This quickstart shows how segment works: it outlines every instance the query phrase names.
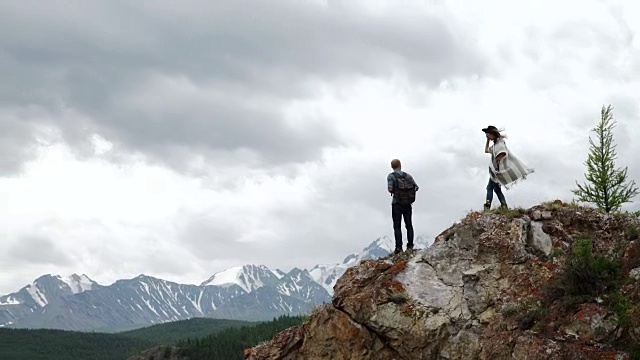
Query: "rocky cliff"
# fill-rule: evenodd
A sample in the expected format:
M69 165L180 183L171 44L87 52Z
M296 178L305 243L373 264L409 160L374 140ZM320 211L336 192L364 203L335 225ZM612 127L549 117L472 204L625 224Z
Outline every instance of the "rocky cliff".
M332 304L318 308L303 326L291 328L277 335L270 341L245 351L245 360L278 359L286 360L395 359L635 359L640 358L640 257L639 221L635 216L602 214L592 209L569 206L557 201L529 209L482 213L474 212L439 235L431 247L417 252L400 254L376 260L367 260L348 270L336 284Z

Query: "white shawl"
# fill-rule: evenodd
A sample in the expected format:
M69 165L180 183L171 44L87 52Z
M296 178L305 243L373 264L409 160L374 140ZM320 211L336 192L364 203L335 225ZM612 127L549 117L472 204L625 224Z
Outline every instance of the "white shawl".
M509 151L503 139L499 139L490 147L491 161L489 168L490 175L492 180L502 185L507 189L509 189L515 185L516 185L519 180L526 179L526 176L534 172L534 169L528 167L523 163L517 159L515 155ZM501 160L499 164L495 160L498 155L504 152L506 155Z

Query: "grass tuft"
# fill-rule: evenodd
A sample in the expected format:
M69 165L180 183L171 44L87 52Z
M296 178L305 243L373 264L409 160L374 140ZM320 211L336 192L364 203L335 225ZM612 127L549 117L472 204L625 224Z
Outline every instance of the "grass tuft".
M507 209L499 207L490 211L492 212L490 213L503 215L510 219L519 218L525 215L526 214L526 210L520 207L511 209L512 208L507 208Z
M627 240L632 241L636 240L640 238L640 226L635 225L628 228L627 228L625 232Z

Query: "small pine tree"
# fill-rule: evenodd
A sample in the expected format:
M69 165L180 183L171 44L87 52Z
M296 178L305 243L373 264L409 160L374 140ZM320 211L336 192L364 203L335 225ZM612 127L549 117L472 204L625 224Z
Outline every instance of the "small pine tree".
M578 188L571 191L577 196L579 201L593 203L600 209L608 213L619 210L622 204L630 202L633 197L639 193L634 180L627 182L627 167L615 169L615 162L617 155L615 150L616 146L613 141L613 130L616 125L612 112L612 106L601 108L601 120L593 130L596 134L598 142L596 143L589 136L590 148L588 158L585 163L587 170L585 177L588 182L581 185L576 182Z

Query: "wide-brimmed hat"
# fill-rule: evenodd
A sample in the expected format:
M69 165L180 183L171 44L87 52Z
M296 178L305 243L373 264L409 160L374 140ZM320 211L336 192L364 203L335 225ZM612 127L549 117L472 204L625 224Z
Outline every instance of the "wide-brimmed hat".
M483 132L488 133L499 133L499 130L494 126L490 125L487 127L482 129Z

